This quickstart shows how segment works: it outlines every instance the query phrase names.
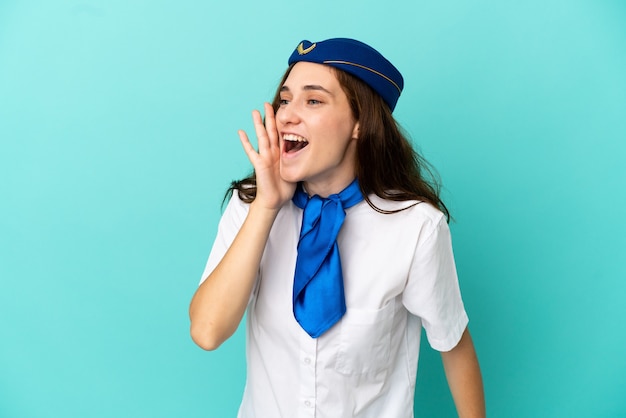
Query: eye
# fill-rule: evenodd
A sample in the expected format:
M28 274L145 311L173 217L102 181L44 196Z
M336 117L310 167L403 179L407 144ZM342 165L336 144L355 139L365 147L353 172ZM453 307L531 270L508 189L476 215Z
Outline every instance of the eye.
M321 104L322 102L316 99L310 99L306 102L308 102L308 104L315 105Z
M282 106L287 104L290 102L286 99L280 99L279 101L279 105Z

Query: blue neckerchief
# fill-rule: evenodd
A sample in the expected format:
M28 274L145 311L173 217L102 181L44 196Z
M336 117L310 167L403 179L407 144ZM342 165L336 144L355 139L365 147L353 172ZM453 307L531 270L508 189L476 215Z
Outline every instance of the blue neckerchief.
M310 199L299 184L292 199L295 205L304 210L300 235L293 288L293 310L295 318L304 330L313 338L317 338L335 324L346 312L342 271L338 246L336 239L345 218L344 210L362 201L363 197L356 179L340 193L324 198L314 194Z

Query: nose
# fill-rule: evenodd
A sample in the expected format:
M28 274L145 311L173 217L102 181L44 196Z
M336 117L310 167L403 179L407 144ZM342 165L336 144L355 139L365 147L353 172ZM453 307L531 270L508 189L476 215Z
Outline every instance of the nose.
M276 118L277 122L283 125L293 124L297 124L300 120L300 114L299 110L294 102L286 102L288 103L281 104L276 112Z

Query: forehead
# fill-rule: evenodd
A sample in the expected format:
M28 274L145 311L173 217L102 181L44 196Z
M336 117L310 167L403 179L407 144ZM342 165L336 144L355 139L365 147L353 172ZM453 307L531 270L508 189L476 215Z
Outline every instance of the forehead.
M341 88L335 74L335 70L329 66L315 63L303 62L298 62L293 67L283 85L293 89L308 85L320 85L330 90L330 89Z

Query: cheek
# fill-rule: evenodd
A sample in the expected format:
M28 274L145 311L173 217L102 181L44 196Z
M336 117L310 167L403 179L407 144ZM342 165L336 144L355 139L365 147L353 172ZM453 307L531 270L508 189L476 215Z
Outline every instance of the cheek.
M341 141L346 143L346 145L353 140L355 132L355 125L352 121L344 121L339 122L336 128L336 134L337 140Z
M347 137L352 138L352 131L355 125L355 124L350 117L334 117L334 118L323 120L325 121L319 121L317 125L321 127L325 132L328 136L333 137L338 139L342 139Z
M283 125L280 121L279 119L279 115L277 112L275 115L275 121L277 129L278 130L280 131L282 129Z

